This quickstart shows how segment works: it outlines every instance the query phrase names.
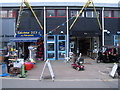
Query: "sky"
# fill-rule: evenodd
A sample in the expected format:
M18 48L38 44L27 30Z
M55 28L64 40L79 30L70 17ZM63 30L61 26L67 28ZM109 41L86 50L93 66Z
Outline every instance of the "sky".
M26 0L29 2L87 2L89 0ZM93 0L94 3L118 3L120 0ZM22 0L0 0L0 3L17 3L22 2Z

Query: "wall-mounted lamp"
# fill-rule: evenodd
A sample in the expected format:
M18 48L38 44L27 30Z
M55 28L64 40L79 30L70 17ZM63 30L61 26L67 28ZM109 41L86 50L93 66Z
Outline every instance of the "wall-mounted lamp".
M120 31L117 31L117 34L120 34Z
M105 33L110 34L110 31L108 30L104 30L104 32L107 32Z
M63 34L65 32L61 31L60 33Z

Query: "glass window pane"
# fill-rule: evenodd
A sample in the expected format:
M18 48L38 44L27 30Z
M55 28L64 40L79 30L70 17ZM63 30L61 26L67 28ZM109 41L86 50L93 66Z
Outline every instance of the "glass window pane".
M54 58L54 53L48 53L48 58Z
M86 17L92 17L92 11L87 11L86 13Z
M71 17L77 16L77 11L71 11Z
M61 51L65 51L65 41L61 41L60 43L59 41L59 50Z
M65 55L64 57L65 53L60 52L59 54L59 58L65 58Z
M113 17L120 17L120 11L113 11Z
M118 17L120 17L120 11L118 11Z
M65 40L65 36L59 36L59 40Z
M0 17L3 18L7 18L7 11L0 11Z
M11 18L13 17L13 11L9 11L8 13L8 17Z
M97 17L95 12L93 12L93 17ZM97 14L99 18L99 12L97 10Z
M55 10L47 10L47 16L51 17L49 16L55 16Z
M54 51L54 43L48 43L48 51Z
M81 11L74 10L72 11L71 12L71 17L76 17L79 13ZM79 17L84 17L84 12L82 12Z
M48 36L48 40L54 40L54 36Z
M120 40L120 35L116 35L115 38L115 40Z
M65 11L66 10L57 10L57 16L66 16Z
M111 11L104 11L104 17L111 17Z

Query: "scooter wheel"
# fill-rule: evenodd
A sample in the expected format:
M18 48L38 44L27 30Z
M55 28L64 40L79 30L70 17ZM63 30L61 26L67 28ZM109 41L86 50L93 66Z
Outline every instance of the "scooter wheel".
M77 66L76 70L80 71L80 68L78 67Z

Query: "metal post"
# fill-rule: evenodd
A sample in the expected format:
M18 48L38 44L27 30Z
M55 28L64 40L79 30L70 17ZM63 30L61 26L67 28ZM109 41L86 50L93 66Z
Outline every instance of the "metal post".
M44 62L46 59L46 9L44 5Z
M102 9L102 46L104 46L104 6Z
M69 55L69 32L68 19L68 5L67 7L67 11L66 9L67 17L67 62L69 58L68 59Z

